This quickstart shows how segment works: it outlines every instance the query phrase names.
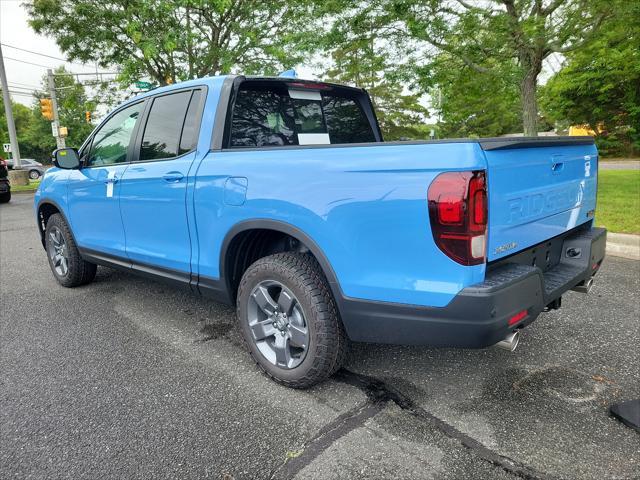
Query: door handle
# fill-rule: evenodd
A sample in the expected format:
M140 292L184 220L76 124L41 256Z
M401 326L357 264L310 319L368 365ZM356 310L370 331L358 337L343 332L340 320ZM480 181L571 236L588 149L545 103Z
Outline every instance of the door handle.
M118 179L116 176L112 176L114 177L109 177L103 182L106 184L113 183L117 183Z
M169 172L164 175L163 174L163 179L168 182L172 183L181 181L184 177L184 176L181 172L174 171L170 172Z

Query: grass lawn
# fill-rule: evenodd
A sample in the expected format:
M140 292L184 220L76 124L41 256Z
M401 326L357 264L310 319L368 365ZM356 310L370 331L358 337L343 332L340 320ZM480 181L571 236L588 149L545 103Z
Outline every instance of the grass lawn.
M605 227L611 232L640 234L640 170L599 170L598 193L598 199L596 213L596 224Z
M38 187L40 183L40 180L36 180L34 181L30 181L30 183L29 184L24 186L20 185L12 185L11 187L11 191L14 192L35 192L35 191Z

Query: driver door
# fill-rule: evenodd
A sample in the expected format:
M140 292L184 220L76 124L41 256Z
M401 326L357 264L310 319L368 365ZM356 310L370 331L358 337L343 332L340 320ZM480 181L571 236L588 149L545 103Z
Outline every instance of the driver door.
M105 121L94 134L92 139L81 153L82 169L71 171L68 181L68 211L72 228L78 247L119 257L126 258L124 232L119 205L119 182L130 161L135 135L144 106L144 100L118 110Z

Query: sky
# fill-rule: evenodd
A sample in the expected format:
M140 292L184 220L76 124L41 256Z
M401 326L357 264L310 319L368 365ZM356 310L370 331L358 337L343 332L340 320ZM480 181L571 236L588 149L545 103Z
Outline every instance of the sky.
M64 62L65 55L61 52L52 38L39 35L32 30L27 23L28 15L22 4L23 0L0 0L0 41L5 62L5 68L10 90L13 101L30 106L34 100L30 92L41 85L42 76L46 74L47 68L55 68L64 64L69 71L76 72L95 72L96 66ZM56 59L26 52L12 47L17 47L58 58Z

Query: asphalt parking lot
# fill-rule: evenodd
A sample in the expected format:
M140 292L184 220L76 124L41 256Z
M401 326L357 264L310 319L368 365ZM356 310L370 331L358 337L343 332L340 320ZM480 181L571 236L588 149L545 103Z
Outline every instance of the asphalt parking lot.
M640 477L640 435L608 415L608 404L640 397L640 262L608 257L589 296L569 292L560 311L544 314L524 332L517 352L511 353L493 348L479 351L354 344L346 367L336 377L308 391L295 391L276 385L258 372L237 340L233 309L127 274L100 267L95 283L76 289L63 289L53 279L37 234L31 208L32 195L15 195L12 203L0 207L0 478L391 478L480 479L523 478L612 479Z

